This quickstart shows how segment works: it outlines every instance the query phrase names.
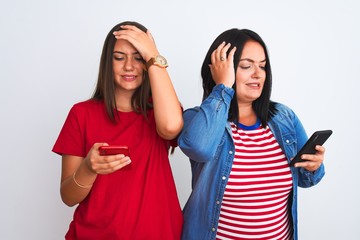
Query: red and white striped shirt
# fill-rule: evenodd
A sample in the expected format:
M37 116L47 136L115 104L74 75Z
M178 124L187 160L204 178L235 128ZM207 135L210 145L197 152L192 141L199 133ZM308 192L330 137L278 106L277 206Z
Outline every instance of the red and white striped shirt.
M221 207L216 239L292 239L293 230L292 229L288 205L290 193L292 189L292 176L285 156L273 135L269 127L263 128L260 126L251 130L239 128L236 124L231 123L233 138L235 145L235 155L232 168L225 191Z

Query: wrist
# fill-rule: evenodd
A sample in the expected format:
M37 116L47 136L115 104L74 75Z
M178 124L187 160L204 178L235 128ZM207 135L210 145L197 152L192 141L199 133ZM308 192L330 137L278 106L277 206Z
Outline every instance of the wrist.
M156 55L152 57L148 60L146 62L146 69L148 69L152 66L156 66L161 68L165 68L169 66L168 65L166 58L158 54L159 55Z
M78 187L83 188L85 189L90 188L92 187L93 183L84 185L84 184L78 182L76 178L77 171L75 171L72 176L72 178L74 182Z
M89 175L96 174L97 174L93 169L91 165L90 159L87 157L86 157L83 162L87 171L87 172Z
M74 172L72 176L72 179L75 184L79 187L84 189L89 188L91 188L96 178L97 174L92 168L91 165L89 158L85 158L82 163Z

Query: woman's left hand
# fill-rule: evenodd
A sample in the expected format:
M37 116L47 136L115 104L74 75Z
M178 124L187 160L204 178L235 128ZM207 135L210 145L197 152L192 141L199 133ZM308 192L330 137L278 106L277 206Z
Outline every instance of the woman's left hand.
M121 39L126 40L132 44L139 52L145 61L147 61L151 58L158 55L159 53L156 47L155 42L149 30L148 29L146 33L134 26L130 25L125 25L121 26L121 30L113 32L114 35L116 39Z
M295 167L302 167L309 171L313 172L317 170L320 167L324 160L325 148L322 146L318 145L314 148L316 149L316 153L314 154L303 154L301 157L301 159L306 160L308 161L300 162L295 164Z

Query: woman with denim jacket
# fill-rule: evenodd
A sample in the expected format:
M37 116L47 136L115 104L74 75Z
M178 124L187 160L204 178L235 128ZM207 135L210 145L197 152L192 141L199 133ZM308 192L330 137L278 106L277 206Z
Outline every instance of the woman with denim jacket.
M266 45L258 34L250 30L230 29L219 35L212 44L204 60L201 71L203 82L203 101L200 107L189 109L184 112L184 127L178 139L179 146L190 159L192 171L192 192L183 210L184 220L182 239L186 240L235 239L298 239L297 220L297 187L310 187L316 185L324 175L324 147L316 146L316 154L304 154L301 158L309 161L298 163L292 168L288 164L307 140L307 135L299 119L291 109L284 105L270 100L272 81L270 63Z

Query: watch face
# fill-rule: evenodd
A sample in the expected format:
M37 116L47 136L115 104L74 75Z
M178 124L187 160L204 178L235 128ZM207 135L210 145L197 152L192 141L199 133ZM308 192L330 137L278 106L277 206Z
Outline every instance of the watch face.
M156 62L157 62L162 65L167 66L167 60L163 57L159 55L156 57Z

